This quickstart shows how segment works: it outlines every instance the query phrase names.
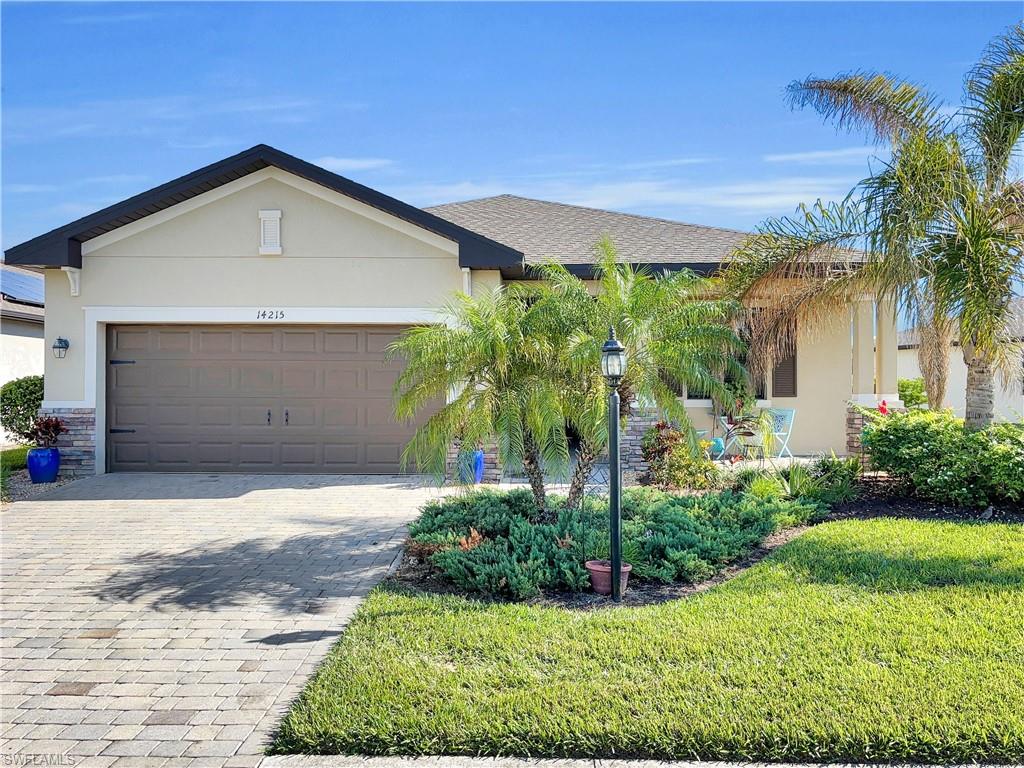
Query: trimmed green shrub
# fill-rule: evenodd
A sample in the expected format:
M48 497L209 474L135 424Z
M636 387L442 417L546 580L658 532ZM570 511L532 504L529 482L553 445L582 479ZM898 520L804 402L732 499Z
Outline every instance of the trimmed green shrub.
M902 378L898 380L898 390L899 398L907 409L928 405L928 399L925 391L924 380L921 378L907 379Z
M525 598L549 590L581 591L590 583L583 562L608 557L607 501L587 498L581 509L565 509L560 499L551 500L557 515L556 523L540 523L532 518L532 497L528 491L505 492L481 491L427 504L420 519L410 527L409 554L428 562L460 588L485 594ZM628 489L623 494L623 558L633 565L633 577L668 582L695 582L709 577L726 564L748 552L768 534L781 527L804 523L819 513L817 504L725 492L696 496L679 496L648 488Z
M665 489L682 489L703 490L718 487L720 483L720 470L707 456L706 445L702 445L695 453L684 433L667 422L661 421L650 428L644 436L642 445L643 457L649 468L643 479L645 483Z
M866 410L869 419L864 435L864 443L874 467L887 472L900 481L914 494L934 501L962 506L984 506L993 503L1024 500L1024 424L1000 424L983 431L971 432L965 429L963 421L948 411L911 411L883 416Z
M0 427L26 441L30 439L32 427L43 401L43 376L29 376L8 381L0 389Z

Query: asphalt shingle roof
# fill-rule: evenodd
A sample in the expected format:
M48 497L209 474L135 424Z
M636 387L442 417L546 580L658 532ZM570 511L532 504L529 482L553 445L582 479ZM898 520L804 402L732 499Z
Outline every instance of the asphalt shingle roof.
M491 239L521 251L528 265L553 260L569 265L589 265L595 261L595 245L603 236L610 236L622 259L635 263L662 264L718 265L749 235L745 232L697 225L656 218L533 199L508 194L429 207L424 210Z

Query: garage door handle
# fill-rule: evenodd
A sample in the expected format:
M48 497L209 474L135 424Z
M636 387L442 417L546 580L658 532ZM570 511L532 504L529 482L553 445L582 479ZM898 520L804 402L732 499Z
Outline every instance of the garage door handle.
M267 414L267 425L271 425L272 421L271 409L268 409Z
M135 429L121 428L111 428L108 433L114 434L135 433L136 431Z
M289 421L289 413L287 409L286 409L284 413L285 419L285 424L288 425Z

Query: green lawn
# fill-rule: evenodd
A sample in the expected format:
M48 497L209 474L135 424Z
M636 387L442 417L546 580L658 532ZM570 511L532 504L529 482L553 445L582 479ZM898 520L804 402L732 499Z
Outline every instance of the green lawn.
M288 716L273 749L277 752L400 754L465 754L793 760L1021 761L1024 757L1024 526L876 520L828 523L809 531L736 579L697 597L656 606L588 612L510 604L491 604L382 587L372 594Z

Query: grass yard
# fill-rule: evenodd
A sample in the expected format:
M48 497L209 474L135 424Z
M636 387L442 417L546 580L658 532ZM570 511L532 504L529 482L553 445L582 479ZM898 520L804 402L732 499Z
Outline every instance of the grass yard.
M384 585L371 595L283 723L272 751L286 753L455 754L789 760L861 760L1018 762L1024 760L1024 526L878 519L827 523L809 531L732 581L693 598L654 606L587 612L415 593Z

